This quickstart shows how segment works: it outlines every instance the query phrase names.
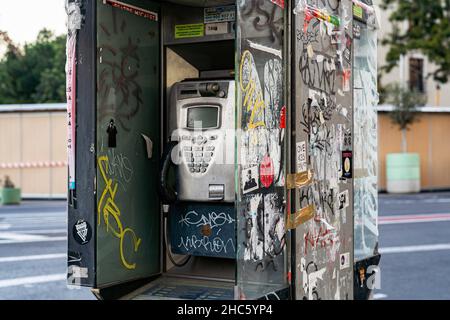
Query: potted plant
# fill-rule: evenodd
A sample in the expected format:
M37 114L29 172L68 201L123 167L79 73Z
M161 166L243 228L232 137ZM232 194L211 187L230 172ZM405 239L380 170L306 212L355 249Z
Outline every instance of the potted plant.
M21 200L21 189L19 188L15 188L15 187L9 176L5 176L5 180L3 184L3 188L1 191L0 199L1 197L1 202L3 205L7 205L20 204Z
M420 163L420 155L416 153L408 153L407 132L413 123L418 120L419 113L416 107L426 105L426 96L423 94L405 87L398 84L387 86L385 94L385 101L395 107L390 113L390 117L393 123L398 126L401 131L402 142L401 143L401 153L392 153L387 155L386 163L387 185L387 192L392 193L409 193L420 192L421 188Z

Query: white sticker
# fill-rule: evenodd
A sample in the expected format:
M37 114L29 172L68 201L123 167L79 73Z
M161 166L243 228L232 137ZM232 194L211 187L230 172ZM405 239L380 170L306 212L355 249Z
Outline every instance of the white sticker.
M77 278L81 279L82 278L87 279L88 277L88 269L73 265L72 265L68 267L68 273L69 275L72 279Z
M205 8L204 13L204 23L209 24L207 23L228 22L234 22L236 19L235 11L236 13L236 7L233 5L229 6L221 6L217 7Z
M340 270L342 270L346 269L350 267L350 253L345 253L340 255Z
M153 143L151 139L147 136L145 134L141 134L146 144L147 153L148 159L152 159L153 155Z
M259 189L259 166L256 166L242 170L242 182L243 194L246 194L256 190Z
M349 192L350 191L346 190L345 191L339 194L338 197L338 210L343 210L349 207L350 203L349 196Z
M307 161L306 146L306 142L304 141L300 142L299 141L296 145L297 152L297 173L299 173L307 171Z
M206 24L205 27L205 34L208 35L214 35L227 34L228 32L228 23L226 22L222 22L220 23L216 23Z

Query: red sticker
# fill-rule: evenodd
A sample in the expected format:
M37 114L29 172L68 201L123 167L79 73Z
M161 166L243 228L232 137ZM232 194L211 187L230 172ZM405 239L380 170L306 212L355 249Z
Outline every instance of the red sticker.
M271 2L275 4L284 9L285 5L285 1L283 0L271 0Z
M281 110L280 117L280 128L282 129L286 129L286 106L283 106Z
M274 170L273 161L267 154L263 159L261 164L260 167L260 175L261 183L265 188L269 188L272 184L274 180Z

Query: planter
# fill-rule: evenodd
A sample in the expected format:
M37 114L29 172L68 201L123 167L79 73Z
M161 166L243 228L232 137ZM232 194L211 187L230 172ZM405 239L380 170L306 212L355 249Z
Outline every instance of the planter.
M1 190L0 195L0 203L4 205L9 205L20 204L21 200L21 189L15 188L6 188Z
M421 188L420 163L420 155L413 153L398 153L394 154L388 154L386 163L387 185L387 193L415 193L420 192Z

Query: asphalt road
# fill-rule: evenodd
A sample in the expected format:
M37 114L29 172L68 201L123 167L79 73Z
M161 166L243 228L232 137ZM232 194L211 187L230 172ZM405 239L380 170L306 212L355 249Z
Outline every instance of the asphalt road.
M69 289L66 285L66 254L67 248L66 225L67 221L65 202L25 202L22 206L0 207L0 300L38 300L95 299L88 289Z
M383 194L379 196L380 207L379 222L381 261L380 267L381 271L381 288L376 291L375 298L380 299L414 300L441 299L450 300L450 193L422 193L415 195L391 195Z
M380 194L380 246L382 254L381 265L381 288L376 290L375 299L450 299L450 193L425 193L417 195L397 196ZM11 207L0 207L0 299L24 299L47 300L76 299L95 299L87 288L76 290L67 288L65 279L66 267L66 219L65 204L61 202L25 202L21 206Z

